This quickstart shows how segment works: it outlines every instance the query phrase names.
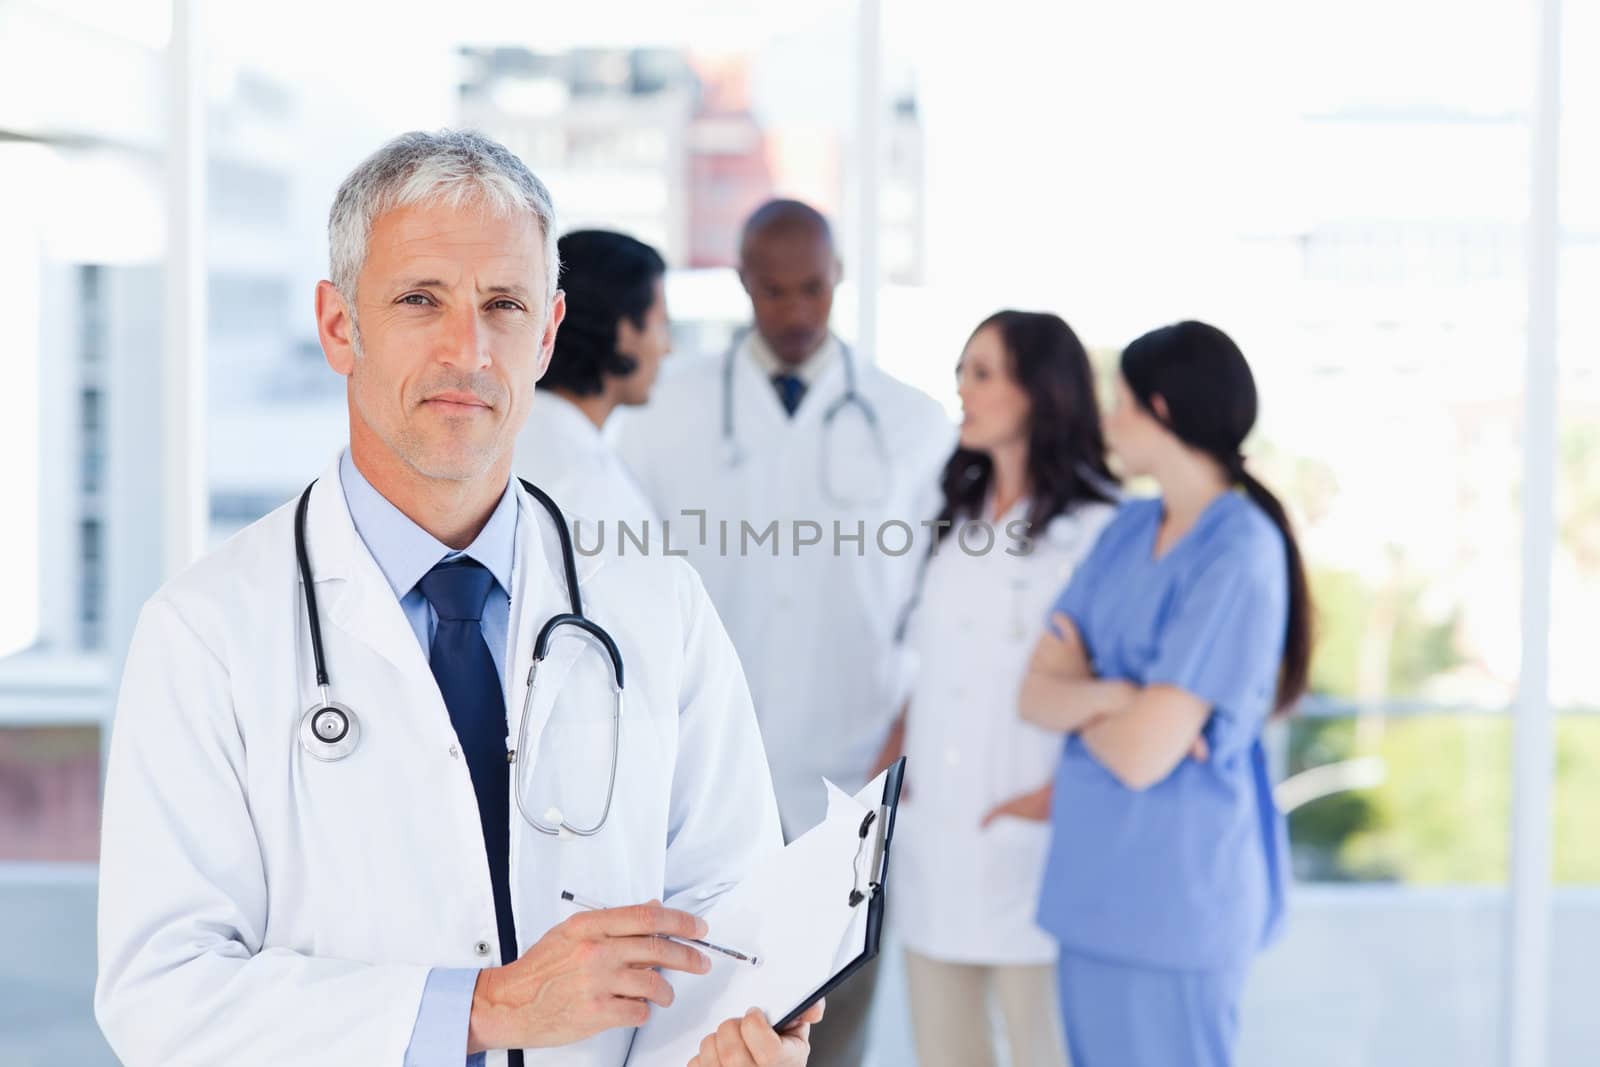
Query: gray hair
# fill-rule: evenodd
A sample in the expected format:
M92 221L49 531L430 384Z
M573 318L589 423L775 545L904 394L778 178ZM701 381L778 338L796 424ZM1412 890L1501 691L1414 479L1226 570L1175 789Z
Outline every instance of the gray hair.
M413 131L393 138L357 166L338 188L329 216L330 277L333 284L344 297L354 322L356 282L367 255L372 225L378 216L393 209L425 202L446 204L453 207L478 201L496 214L511 215L520 210L531 212L537 221L545 244L546 303L553 301L560 278L555 213L550 195L544 184L508 148L474 131L443 130L436 133Z

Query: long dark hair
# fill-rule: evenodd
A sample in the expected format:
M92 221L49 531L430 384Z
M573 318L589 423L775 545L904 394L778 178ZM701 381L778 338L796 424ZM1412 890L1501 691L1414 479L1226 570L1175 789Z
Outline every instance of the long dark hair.
M1027 519L1030 531L1041 531L1053 518L1084 502L1112 502L1116 479L1109 469L1091 368L1085 348L1068 324L1055 314L1004 310L985 318L972 335L991 327L998 329L1008 360L1010 376L1029 397L1027 474L1031 501ZM992 461L986 453L958 447L945 465L941 481L944 501L937 530L941 540L956 521L980 514L993 478Z
M1272 521L1282 534L1288 570L1288 622L1276 696L1276 712L1285 714L1307 689L1312 645L1312 603L1302 555L1284 507L1274 494L1245 468L1241 447L1257 418L1258 398L1253 376L1240 349L1223 331L1201 322L1185 321L1151 331L1128 345L1121 358L1121 375L1143 408L1161 421L1180 440L1215 459L1229 476ZM1159 395L1165 404L1165 417L1157 412L1152 399Z
M550 364L540 386L546 388L559 388L580 396L601 394L605 376L625 377L637 370L637 361L616 351L617 328L624 318L640 329L655 298L655 282L665 274L665 262L653 248L631 237L610 231L584 230L567 233L559 239L560 287L566 294L566 315L558 331Z

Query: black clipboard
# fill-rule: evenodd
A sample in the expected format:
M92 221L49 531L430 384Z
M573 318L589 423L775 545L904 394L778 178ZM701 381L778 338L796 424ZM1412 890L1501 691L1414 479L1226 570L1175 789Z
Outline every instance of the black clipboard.
M864 875L866 886L860 904L869 908L864 951L810 994L774 1027L780 1031L792 1026L805 1011L845 983L879 954L885 911L889 855L906 762L902 756L887 770L881 808L868 814L860 828L868 868Z

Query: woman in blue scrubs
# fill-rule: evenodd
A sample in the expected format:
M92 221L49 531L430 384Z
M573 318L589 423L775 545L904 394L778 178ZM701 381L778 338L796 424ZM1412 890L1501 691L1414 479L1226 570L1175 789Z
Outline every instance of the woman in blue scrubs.
M1257 416L1254 380L1241 351L1222 331L1199 322L1184 322L1145 334L1125 349L1106 436L1126 475L1153 477L1161 496L1125 504L1070 581L1029 664L1019 701L1024 719L1067 735L1052 795L1052 842L1039 905L1039 924L1058 939L1062 1013L1073 1067L1223 1067L1233 1062L1241 991L1251 959L1273 936L1283 919L1287 850L1283 818L1274 805L1260 735L1269 715L1287 710L1305 689L1310 655L1310 600L1300 555L1281 504L1246 468L1240 449Z

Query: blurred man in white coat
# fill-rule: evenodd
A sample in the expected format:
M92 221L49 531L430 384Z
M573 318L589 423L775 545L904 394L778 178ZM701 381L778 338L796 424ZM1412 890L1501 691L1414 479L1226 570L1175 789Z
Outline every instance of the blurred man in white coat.
M834 335L828 325L841 267L829 224L819 212L794 200L776 200L759 208L743 227L738 274L751 303L753 323L727 351L702 359L677 358L648 403L624 425L620 452L669 528L668 549L685 552L700 573L747 671L770 762L785 834L790 840L822 819L825 806L824 775L848 792L862 787L906 692L907 678L895 646L895 628L917 569L912 535L955 437L949 419L931 398L891 377ZM831 996L828 1017L815 1031L816 1062L849 1067L860 1062L876 972L869 969Z

